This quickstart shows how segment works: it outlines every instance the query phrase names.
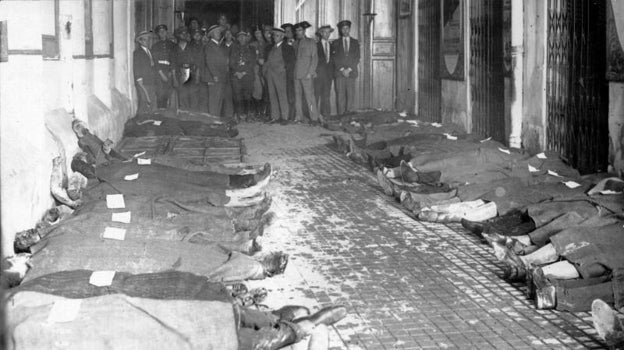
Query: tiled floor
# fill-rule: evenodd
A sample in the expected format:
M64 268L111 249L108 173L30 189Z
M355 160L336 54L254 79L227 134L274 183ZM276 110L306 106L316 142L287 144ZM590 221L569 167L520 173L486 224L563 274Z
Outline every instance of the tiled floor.
M268 229L263 241L265 250L284 250L292 255L286 274L266 280L252 283L252 287L263 286L269 290L267 306L276 307L286 304L302 304L317 308L326 304L343 303L349 307L349 316L333 328L330 337L331 349L423 349L590 348L602 348L593 331L589 314L536 310L531 301L524 297L523 285L512 286L497 276L503 271L487 247L468 235L459 225L444 225L417 222L405 214L393 200L382 193L372 174L328 146L330 138L323 129L304 126L283 126L252 124L239 127L248 147L251 162L271 161L277 170L271 191L274 197L273 209L278 215L276 222Z

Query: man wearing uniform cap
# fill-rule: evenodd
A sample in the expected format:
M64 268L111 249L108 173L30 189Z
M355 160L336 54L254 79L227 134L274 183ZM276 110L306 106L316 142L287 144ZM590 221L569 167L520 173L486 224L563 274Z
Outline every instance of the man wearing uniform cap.
M251 99L253 94L256 62L256 50L249 45L250 35L249 33L242 31L237 33L237 37L238 45L233 45L230 54L229 63L234 100L235 118L246 117L251 110Z
M152 35L152 31L143 31L138 33L135 39L136 47L133 53L133 70L138 99L138 107L137 114L153 112L156 108L156 74L154 68L154 61L149 47Z
M263 72L267 80L267 88L270 96L272 122L280 121L282 124L286 124L289 116L289 108L287 96L287 71L294 69L295 53L292 47L284 43L284 30L280 28L273 28L273 35L274 43L268 52L266 61L263 67Z
M358 66L360 59L360 50L358 40L350 37L351 22L347 20L343 20L337 24L341 37L333 42L332 52L334 59L334 71L337 100L337 113L341 115L354 110L355 106L355 82L358 76Z
M179 108L185 110L199 110L199 99L200 67L203 63L202 54L194 46L189 43L190 36L186 27L182 26L174 31L178 42L174 50L174 67L177 85Z
M315 40L306 37L305 32L311 25L306 21L298 23L294 26L296 35L298 41L296 47L296 59L294 75L295 81L295 102L296 108L295 121L303 121L303 101L305 98L305 103L309 112L310 120L310 125L315 125L320 121L315 98L313 85L318 61L318 54Z
M203 80L208 86L208 112L215 116L221 116L221 112L223 105L223 94L228 73L228 56L226 51L220 44L224 27L218 25L214 25L207 29L207 35L210 39L204 48L204 57L205 63L203 73Z
M329 41L330 34L334 31L329 24L319 27L318 32L320 39L317 44L318 62L316 71L317 75L315 79L315 96L320 107L320 114L324 117L329 117L331 113L330 100L330 94L333 78L333 58L331 54L331 44Z
M287 91L289 107L289 119L295 119L295 85L293 72L288 71L287 74ZM294 28L293 24L289 23L285 23L280 26L284 31L285 37L284 42L290 46L296 49L296 41L294 37Z
M196 29L189 29L189 32L191 40L189 45L194 56L194 62L198 65L197 70L200 74L197 83L197 110L208 113L208 86L203 81L203 74L205 61L204 56L204 44L202 41L203 38L201 28Z
M155 27L155 32L158 36L160 40L153 44L151 48L151 52L153 57L157 74L156 84L157 102L157 108L169 108L169 102L173 89L173 85L177 85L175 82L175 77L172 73L173 67L172 63L173 59L173 52L175 49L175 44L167 36L167 25L161 24Z

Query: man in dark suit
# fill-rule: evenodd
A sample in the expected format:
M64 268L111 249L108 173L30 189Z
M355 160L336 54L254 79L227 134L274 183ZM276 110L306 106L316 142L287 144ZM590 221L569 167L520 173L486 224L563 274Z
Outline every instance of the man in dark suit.
M287 76L294 71L295 59L295 53L292 47L284 43L284 30L280 28L273 28L273 34L274 43L268 53L266 62L263 67L263 73L267 80L267 87L269 94L271 106L271 121L276 122L279 120L282 124L286 124L289 116L289 107L287 95Z
M135 40L137 44L133 56L133 67L135 83L138 99L138 107L137 114L153 112L156 108L157 101L156 94L156 75L152 55L149 48L152 35L152 31L142 31L137 35Z
M341 115L354 110L355 102L355 82L358 76L358 66L360 59L360 50L358 40L350 37L351 21L345 20L338 23L338 27L341 37L333 42L334 71L338 114Z
M295 116L295 79L293 75L289 73L287 77L287 90L289 106L289 120L294 120ZM296 53L296 41L294 35L294 25L290 23L285 23L280 26L284 31L285 36L284 43L294 48Z
M220 45L223 29L220 25L213 25L207 31L207 35L210 39L204 48L204 59L205 61L203 73L203 80L208 86L208 112L212 115L217 116L221 116L221 112L223 105L225 85L228 74L228 62L229 58L226 50Z
M329 41L330 34L334 31L329 25L325 25L318 28L318 33L321 39L317 44L318 58L318 62L316 72L317 75L315 79L315 93L316 101L320 104L319 111L323 118L329 117L331 112L330 101L330 93L334 74L333 63L333 58L331 54L331 44Z

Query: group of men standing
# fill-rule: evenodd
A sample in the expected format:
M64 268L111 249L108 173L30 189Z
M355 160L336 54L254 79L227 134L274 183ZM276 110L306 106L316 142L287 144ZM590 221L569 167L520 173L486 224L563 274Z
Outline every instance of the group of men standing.
M134 73L139 103L138 113L147 113L159 108L170 108L172 92L176 90L178 109L205 111L213 115L228 117L227 105L233 103L233 112L235 117L252 113L256 86L261 84L270 102L270 121L285 124L289 122L303 122L307 119L313 125L323 122L331 113L330 100L331 86L335 82L337 113L342 114L354 110L355 83L358 76L358 66L360 58L359 42L350 36L351 22L347 20L338 23L340 38L330 42L330 35L334 30L328 25L321 26L317 31L318 41L306 35L306 31L311 25L305 21L293 25L287 23L278 28L271 28L271 39L268 45L250 45L251 33L243 31L233 33L222 22L206 29L203 36L196 24L176 29L174 33L176 42L168 39L166 25L158 25L155 30L159 40L151 46L152 32L144 31L136 36L137 45L134 55Z

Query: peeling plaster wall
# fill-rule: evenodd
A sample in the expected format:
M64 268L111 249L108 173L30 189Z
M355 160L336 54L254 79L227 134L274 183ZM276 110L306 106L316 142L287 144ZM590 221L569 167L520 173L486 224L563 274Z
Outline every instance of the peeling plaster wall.
M116 0L92 0L94 4L93 20L94 50L96 57L84 58L85 13L83 0L60 0L58 17L54 17L54 0L27 1L7 0L0 2L0 21L7 20L8 50L23 50L10 52L8 62L0 62L0 118L1 200L2 256L12 255L14 234L33 227L47 209L55 204L49 189L53 157L64 155L69 161L78 149L76 138L71 130L72 110L76 117L86 121L92 131L102 138L110 138L114 141L120 140L124 123L134 112L132 61L134 30L134 1ZM50 34L50 27L54 28L55 20L60 22L59 42L60 60L44 60L39 52L42 48L42 34ZM114 58L98 56L99 51L109 51L113 40ZM71 36L64 31L66 21L71 21ZM68 174L72 172L67 161Z
M546 57L547 11L546 6L548 1L540 0L524 0L524 7L525 14L524 49L524 90L523 109L522 146L532 154L541 152L545 146L546 124Z

